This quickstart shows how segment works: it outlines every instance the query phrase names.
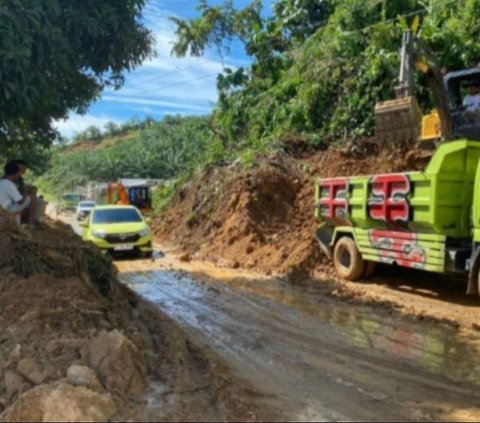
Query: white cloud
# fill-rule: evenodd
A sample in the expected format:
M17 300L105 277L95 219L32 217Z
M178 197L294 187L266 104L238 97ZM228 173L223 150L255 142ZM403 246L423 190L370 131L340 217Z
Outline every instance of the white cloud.
M170 107L177 110L186 110L206 112L210 109L207 107L202 106L198 106L191 104L180 103L158 100L152 100L144 98L139 98L124 96L116 95L118 96L111 96L107 95L103 96L103 100L114 102L130 104L135 104L155 106Z
M96 116L88 114L84 115L70 114L67 120L58 120L53 122L53 125L62 135L70 138L77 133L84 131L88 126L93 125L99 128L99 129L103 129L104 125L109 122L121 123L122 122L107 116Z
M247 65L246 56L230 58L224 61L211 52L207 52L201 57L176 58L171 56L172 43L175 39L175 24L168 18L174 14L171 10L173 0L149 0L144 10L144 20L146 25L155 35L157 56L145 62L133 72L126 74L124 87L117 91L105 91L103 97L92 105L88 115L82 116L73 114L65 121L55 122L56 126L62 134L69 137L91 125L101 128L109 121L121 123L134 116L140 119L147 115L160 119L167 114L193 115L210 113L218 98L216 83L217 76L225 66L233 68ZM175 0L175 10L191 9L196 2L192 0Z

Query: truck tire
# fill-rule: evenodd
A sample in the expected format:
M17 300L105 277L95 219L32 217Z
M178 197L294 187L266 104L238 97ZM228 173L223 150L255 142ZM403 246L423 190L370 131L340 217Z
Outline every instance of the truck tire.
M334 247L333 262L336 271L339 276L350 281L355 281L361 278L364 273L365 267L365 261L363 260L353 239L344 235L337 242Z
M365 268L363 273L363 277L366 278L373 276L377 266L377 262L371 261L365 261Z

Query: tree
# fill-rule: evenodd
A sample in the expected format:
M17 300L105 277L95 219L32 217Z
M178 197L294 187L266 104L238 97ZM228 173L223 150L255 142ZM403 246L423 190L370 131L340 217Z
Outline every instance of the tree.
M281 23L282 29L288 36L300 41L304 40L313 34L317 29L326 24L329 17L334 11L334 2L331 0L279 0L273 5L275 14L278 18L277 20Z
M480 35L480 0L348 0L276 0L273 15L265 18L259 15L261 8L257 0L242 10L233 9L231 1L226 0L222 6L210 6L203 0L199 4L200 17L185 21L176 18L177 38L172 52L177 55L200 55L209 47L217 48L229 43L234 37L243 41L247 52L253 59L250 67L233 70L225 69L218 79L219 100L211 121L211 129L225 147L249 148L261 150L273 146L291 136L300 136L313 142L343 142L359 136L372 135L374 128L374 105L378 101L394 98L394 87L397 83L402 33L417 16L420 21L418 36L435 52L442 66L450 70L474 67L480 56L480 45L477 41ZM417 99L425 113L433 107L425 78L417 74L415 87Z
M104 126L106 134L111 137L112 137L118 134L120 130L119 125L116 123L112 121L108 121Z
M94 125L90 125L85 129L86 137L89 141L97 141L101 140L102 136L101 130L97 127Z
M123 74L139 65L144 59L152 55L153 36L139 21L145 0L0 0L0 154L13 143L50 145L57 134L51 125L52 120L65 118L70 110L83 114L91 102L96 99L105 87L117 89L123 84Z

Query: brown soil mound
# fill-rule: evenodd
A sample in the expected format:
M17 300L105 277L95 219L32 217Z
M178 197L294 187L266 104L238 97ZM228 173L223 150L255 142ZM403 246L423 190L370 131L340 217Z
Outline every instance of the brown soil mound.
M147 367L144 351L133 342L136 326L131 316L133 308L123 290L116 281L116 276L110 261L92 247L84 244L73 232L60 225L53 225L44 230L34 230L23 233L7 231L0 232L0 309L0 328L2 347L0 351L0 408L5 410L0 419L5 420L107 420L124 412L129 403L143 393L145 376ZM53 406L55 398L70 404L70 411L62 410ZM83 408L84 402L91 405Z
M287 146L285 154L258 160L249 170L237 164L226 167L211 168L202 175L186 184L176 192L167 211L154 224L154 231L161 241L174 243L186 251L185 259L191 256L201 259L206 259L231 267L244 267L293 277L306 275L321 261L319 249L314 238L317 223L313 216L314 177L346 176L386 172L423 169L430 154L422 154L416 150L392 149L379 152L370 139L348 147L348 151L333 149L314 152L296 144Z
M0 421L69 421L190 420L250 420L259 413L249 393L252 388L235 379L216 357L190 342L180 329L153 306L145 302L117 281L116 272L109 259L92 246L86 244L66 225L50 222L45 230L0 230L0 382ZM160 385L164 387L160 392L155 387Z

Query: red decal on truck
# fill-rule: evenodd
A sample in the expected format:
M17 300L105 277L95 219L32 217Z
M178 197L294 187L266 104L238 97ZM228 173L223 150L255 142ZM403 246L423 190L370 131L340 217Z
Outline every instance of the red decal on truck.
M368 232L371 245L378 250L379 257L381 262L392 263L394 262L401 266L422 269L426 263L426 253L424 248L417 244L417 237L415 233L378 230L372 230Z
M325 179L320 182L320 210L321 216L332 219L339 218L347 218L348 214L348 200L347 196L348 190L348 182L347 178L334 178L330 179Z
M384 175L378 175L373 177L370 182L371 188L371 196L368 202L368 208L370 216L372 219L390 222L400 221L404 222L408 221L410 213L410 206L407 197L411 190L410 182L406 174L386 174Z

